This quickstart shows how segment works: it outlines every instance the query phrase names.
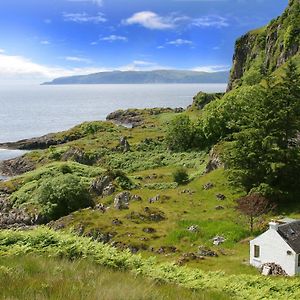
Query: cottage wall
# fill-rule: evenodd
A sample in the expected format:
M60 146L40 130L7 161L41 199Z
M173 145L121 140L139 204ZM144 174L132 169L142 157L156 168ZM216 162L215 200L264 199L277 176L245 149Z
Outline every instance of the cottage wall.
M298 268L298 258L296 254L290 246L289 246L275 229L270 229L250 242L250 264L256 267L261 267L265 263L275 263L281 266L285 270L288 275L295 275L299 271L300 273L300 268ZM258 245L260 248L260 256L257 258L254 257L254 245Z

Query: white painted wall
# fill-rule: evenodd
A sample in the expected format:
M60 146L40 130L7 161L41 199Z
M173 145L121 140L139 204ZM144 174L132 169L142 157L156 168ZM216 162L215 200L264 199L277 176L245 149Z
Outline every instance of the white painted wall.
M300 268L298 268L298 258L296 254L280 235L275 228L271 228L250 242L250 264L258 268L262 266L262 264L267 263L275 263L281 266L285 270L288 275L292 276L300 272ZM255 259L254 255L254 245L260 246L260 257ZM287 251L289 251L293 254L289 255L288 256Z

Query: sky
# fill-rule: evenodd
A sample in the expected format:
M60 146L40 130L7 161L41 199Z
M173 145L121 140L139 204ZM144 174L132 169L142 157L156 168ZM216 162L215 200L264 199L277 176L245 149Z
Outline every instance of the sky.
M289 0L0 0L0 81L53 79L57 77L114 70L137 70L176 69L195 70L211 72L230 69L235 40L248 31L262 26L281 14Z

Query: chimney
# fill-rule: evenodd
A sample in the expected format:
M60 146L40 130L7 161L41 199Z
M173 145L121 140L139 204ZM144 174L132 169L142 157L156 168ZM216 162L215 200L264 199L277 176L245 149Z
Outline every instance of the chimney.
M269 228L270 230L274 230L277 231L279 226L279 223L277 223L273 221L272 220L269 224Z

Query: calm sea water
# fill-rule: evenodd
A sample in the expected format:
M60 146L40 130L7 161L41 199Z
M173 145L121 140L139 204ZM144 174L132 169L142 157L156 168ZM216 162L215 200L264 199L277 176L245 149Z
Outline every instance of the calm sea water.
M54 86L42 86L36 85L26 86L22 85L18 86L0 86L0 142L14 141L18 140L42 135L51 132L55 132L67 129L75 125L85 121L100 120L104 120L109 113L118 109L160 107L186 107L192 103L192 98L198 91L211 92L221 92L226 90L226 84L154 84L156 85L148 84L146 85L76 85ZM0 160L19 155L17 152L0 151Z

